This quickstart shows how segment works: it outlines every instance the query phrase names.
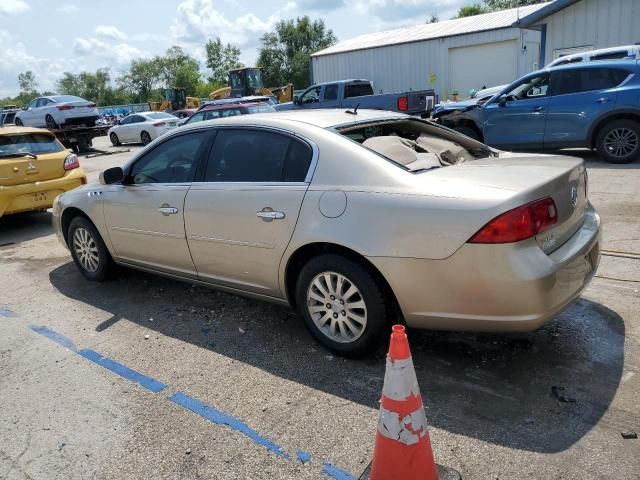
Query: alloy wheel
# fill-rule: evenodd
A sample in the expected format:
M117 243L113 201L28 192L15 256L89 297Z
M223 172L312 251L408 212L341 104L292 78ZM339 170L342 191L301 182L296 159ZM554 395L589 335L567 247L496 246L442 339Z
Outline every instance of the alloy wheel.
M638 149L640 141L636 132L629 128L622 127L613 129L609 132L607 134L604 140L604 146L608 154L618 158L622 158L628 156Z
M328 271L316 275L307 289L307 307L311 318L317 327L325 336L338 343L349 343L358 339L365 331L367 324L367 308L362 294L356 285L345 276L336 272Z
M74 251L78 260L84 269L89 272L96 272L100 263L100 258L97 244L87 229L80 227L74 231L73 238L73 245Z

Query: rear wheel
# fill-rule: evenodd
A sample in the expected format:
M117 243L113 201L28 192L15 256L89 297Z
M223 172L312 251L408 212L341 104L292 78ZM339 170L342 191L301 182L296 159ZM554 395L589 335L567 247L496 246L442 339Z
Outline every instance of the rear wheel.
M391 309L381 287L371 273L359 264L342 256L329 254L316 257L309 261L303 268L298 278L296 288L296 302L299 313L303 318L308 329L317 340L336 353L349 357L357 357L375 350L380 344L389 313Z
M19 118L15 118L14 123L17 126L24 126L24 125L21 119Z
M78 216L71 221L68 232L67 240L74 262L85 278L94 281L103 281L109 278L110 273L113 271L114 263L101 237L92 223L84 217Z
M52 129L58 129L59 127L51 115L46 115L45 119L47 128Z
M596 140L596 148L607 162L619 164L629 163L640 157L640 123L630 120L623 119L613 121L606 124L600 131Z
M119 139L116 133L114 132L113 131L110 135L110 140L113 146L120 146L121 144Z
M151 142L151 138L149 133L145 131L144 130L141 134L141 140L143 144L143 145L147 145Z
M456 126L458 127L454 127L454 130L458 132L475 140L480 140L478 133L472 128L471 127L463 126Z

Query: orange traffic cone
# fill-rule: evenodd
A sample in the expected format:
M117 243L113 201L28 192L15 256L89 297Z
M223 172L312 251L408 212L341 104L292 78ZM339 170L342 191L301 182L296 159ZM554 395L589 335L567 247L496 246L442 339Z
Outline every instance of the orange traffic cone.
M373 461L359 479L362 480L461 480L461 476L457 471L436 465L432 451L427 422L404 325L393 325L386 366L379 418L374 450Z

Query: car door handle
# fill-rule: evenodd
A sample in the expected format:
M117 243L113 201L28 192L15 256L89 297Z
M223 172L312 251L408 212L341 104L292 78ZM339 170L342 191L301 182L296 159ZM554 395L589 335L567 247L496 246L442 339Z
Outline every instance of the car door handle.
M601 98L596 100L596 103L602 104L610 102L612 100L609 98Z
M285 214L284 212L268 210L263 210L256 213L256 216L266 221L271 221L275 219L281 219L285 218Z
M544 111L544 107L538 106L533 108L533 112L540 112Z
M163 204L162 206L158 208L158 211L164 215L167 216L171 214L177 214L179 210L175 207L172 207L167 204Z

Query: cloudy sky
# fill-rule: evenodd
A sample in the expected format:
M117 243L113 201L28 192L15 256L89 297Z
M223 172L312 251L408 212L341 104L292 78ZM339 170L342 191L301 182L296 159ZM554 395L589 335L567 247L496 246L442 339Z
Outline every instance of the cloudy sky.
M199 60L203 61L203 46L207 39L217 36L242 48L242 62L248 65L254 65L261 35L270 30L277 21L303 15L324 19L326 24L341 39L347 39L360 34L424 22L433 13L444 19L452 17L460 6L472 2L464 0L272 0L268 2L252 0L48 0L0 0L0 97L18 94L17 74L32 69L42 90L53 90L56 81L65 70L76 73L109 66L113 77L127 68L131 58L152 56L163 52L172 45L179 45Z

